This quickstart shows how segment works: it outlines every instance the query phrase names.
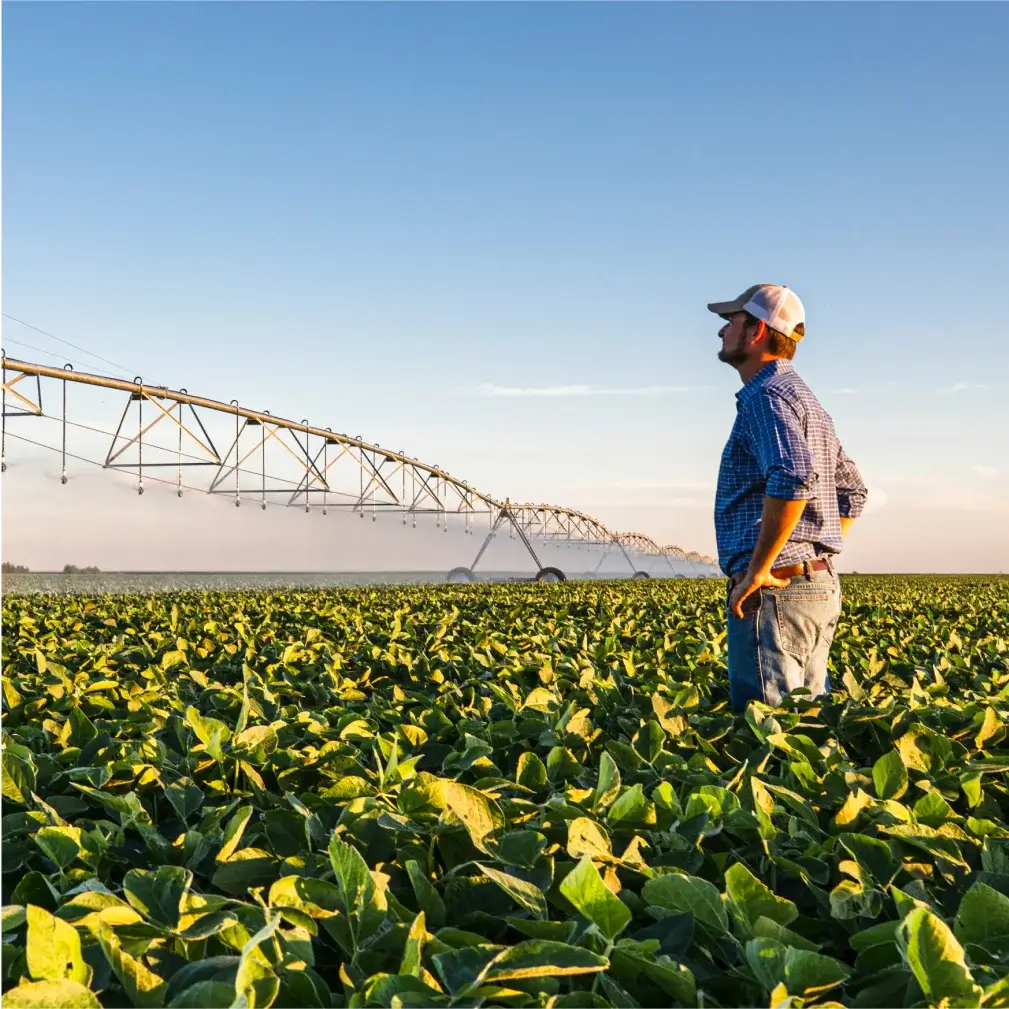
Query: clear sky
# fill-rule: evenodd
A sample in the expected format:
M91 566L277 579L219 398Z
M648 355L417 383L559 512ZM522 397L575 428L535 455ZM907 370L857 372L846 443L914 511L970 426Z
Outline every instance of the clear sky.
M845 570L1009 570L1009 308L1009 4L27 4L3 4L3 311L117 363L132 375L359 435L441 465L495 496L563 503L663 541L713 554L712 501L719 456L733 419L738 375L716 359L718 322L704 307L760 281L788 284L806 302L807 335L794 362L829 411L870 489L870 507L844 552ZM5 353L108 372L113 369L4 318ZM11 558L28 526L15 527L5 499L4 555ZM88 528L96 557L115 520Z

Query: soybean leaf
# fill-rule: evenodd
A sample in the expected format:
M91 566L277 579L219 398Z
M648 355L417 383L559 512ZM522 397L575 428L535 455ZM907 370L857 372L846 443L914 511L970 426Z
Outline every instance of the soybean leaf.
M785 926L790 923L798 916L798 909L792 901L776 895L742 863L736 862L725 872L726 890L729 904L740 920L752 926L759 916L764 916Z
M490 845L494 835L505 828L506 820L500 808L495 801L475 788L456 781L444 781L443 786L443 794L446 804L465 827L474 845L485 854L493 855L494 851Z
M546 899L541 891L532 883L489 866L481 864L480 868L483 873L492 880L520 906L531 913L537 920L547 920L547 910Z
M188 777L182 777L164 787L166 796L180 818L184 822L199 809L204 799L204 791Z
M90 978L90 972L82 957L81 942L76 928L39 907L30 904L27 908L27 939L25 948L27 967L32 978L37 981L61 981L65 979L86 985Z
M605 886L591 858L586 856L581 859L575 867L561 882L559 888L562 895L583 915L596 925L604 936L611 942L621 933L632 917L630 909Z
M425 922L424 911L417 913L408 933L399 970L399 974L421 977L423 969L423 950L427 932Z
M223 746L231 737L231 731L224 722L212 717L204 716L193 706L189 706L186 711L186 720L209 754L218 761L223 760Z
M431 882L425 877L417 860L408 860L406 866L413 890L418 903L433 928L440 928L445 922L446 912L444 901Z
M577 859L584 856L612 858L612 849L610 839L603 827L587 817L577 817L568 823L568 832L567 851L570 856Z
M696 982L692 971L684 965L676 962L664 955L654 956L644 956L619 945L612 953L613 969L620 972L622 976L634 978L642 976L648 977L652 981L667 995L685 1005L696 1005Z
M107 926L99 925L97 932L97 938L109 964L119 980L133 1005L139 1009L160 1009L164 1004L164 999L167 983L145 965L141 959L135 958L123 948L115 932Z
M852 973L851 968L836 959L803 949L787 948L784 964L784 979L787 990L791 995L805 999L818 999L827 991L843 983Z
M174 930L178 925L183 902L193 882L193 873L178 866L162 866L153 871L132 870L126 874L123 883L124 894L131 905L151 920Z
M748 941L745 947L746 961L758 981L767 991L771 991L784 980L786 959L788 948L776 940L767 938L755 938Z
M36 786L36 773L34 765L29 755L22 757L10 747L4 747L0 761L2 768L2 798L23 805L29 805Z
M881 799L900 799L908 789L908 774L900 753L896 750L890 750L875 762L872 773L877 796Z
M57 981L49 980L38 982L29 982L23 981L16 987L7 989L3 995L3 1005L9 1009L101 1009L101 1004L98 999L84 984L67 979Z
M250 888L268 885L277 875L278 860L268 852L253 848L243 848L234 853L229 860L219 864L212 878L214 885L235 897L244 897Z
M961 901L954 923L954 936L963 944L976 944L996 952L1009 946L1009 899L1006 895L979 881L968 890Z
M224 862L230 859L235 852L249 823L254 811L252 806L244 806L236 810L225 829L222 846L217 856L217 861Z
M605 810L609 804L613 802L620 793L621 778L619 770L615 762L608 752L603 752L600 756L597 785L592 797L591 808L593 812Z
M276 998L280 987L279 979L259 949L260 945L270 938L277 932L281 919L280 914L269 916L265 925L249 938L242 948L240 959L235 978L235 1001L231 1004L236 1009L259 1009L270 1006Z
M532 939L519 943L498 953L479 974L478 981L483 984L537 977L555 977L600 972L610 966L607 958L582 948L558 942Z
M81 849L81 829L74 827L44 827L37 831L35 838L36 843L45 854L49 858L62 870L68 868L77 857Z
M20 905L13 904L2 906L2 932L5 934L16 930L25 924L27 917L26 908Z
M881 887L887 887L901 867L899 861L895 859L889 845L881 839L859 834L843 834L840 838L841 843L854 858L869 871Z
M548 779L546 767L540 757L533 752L525 752L519 757L516 775L517 783L531 789L537 789L544 788L548 783Z
M709 927L716 936L728 932L728 916L722 895L712 883L698 877L673 874L647 880L642 889L642 896L650 905L675 911L691 913L697 921Z
M205 1009L209 1006L217 1006L232 1005L234 998L234 985L214 980L204 980L196 983L184 989L168 1003L169 1009Z
M756 937L773 939L787 946L798 950L817 951L817 945L794 931L764 916L759 916L753 924L753 932Z
M947 925L927 908L918 907L910 911L904 918L897 931L898 942L919 985L932 1005L945 1000L958 1006L975 1007L980 1005L982 990L975 982L965 960L964 950Z

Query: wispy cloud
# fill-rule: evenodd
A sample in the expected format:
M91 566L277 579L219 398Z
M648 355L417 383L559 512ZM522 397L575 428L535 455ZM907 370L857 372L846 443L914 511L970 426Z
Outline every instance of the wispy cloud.
M707 386L667 385L623 388L592 386L583 384L539 387L515 387L501 386L485 382L476 389L477 395L491 397L521 397L568 398L598 396L660 396L677 393L685 393L711 388Z
M971 468L976 477L982 480L993 480L998 474L998 470L993 466L982 464L977 464L971 467Z
M586 505L589 510L595 509L620 508L663 509L674 508L711 508L711 498L706 496L643 496L641 492L625 491L611 492L593 497Z
M612 481L605 484L566 484L558 485L556 489L563 492L589 492L618 490L625 491L668 490L687 490L706 491L715 489L715 484L711 481L682 479L684 480L656 481L651 482L641 481Z
M921 474L908 474L896 472L884 474L872 480L873 486L877 483L895 484L899 484L922 487L933 486L936 479L932 476Z
M631 483L614 485L621 489L638 490L696 490L703 491L715 489L715 484L709 481L689 480L682 480L678 481L645 483Z
M963 392L987 389L987 385L980 383L971 383L960 381L950 386L941 388L937 390L937 395L946 396L958 394Z

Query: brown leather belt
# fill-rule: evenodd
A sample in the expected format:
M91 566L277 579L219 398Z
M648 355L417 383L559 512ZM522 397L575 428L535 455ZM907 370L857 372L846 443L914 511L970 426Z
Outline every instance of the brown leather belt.
M807 561L797 563L772 569L770 573L777 578L789 578L804 575L809 576L813 571L831 570L831 564L824 558L814 558ZM745 577L742 573L730 577L729 581L732 588Z

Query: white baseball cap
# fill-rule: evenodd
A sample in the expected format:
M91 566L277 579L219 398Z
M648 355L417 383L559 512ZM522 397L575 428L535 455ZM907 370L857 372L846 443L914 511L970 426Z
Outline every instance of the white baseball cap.
M707 304L708 310L726 319L734 313L744 311L764 322L768 327L797 342L803 338L805 316L803 304L797 295L783 285L759 284L749 288L733 301Z

